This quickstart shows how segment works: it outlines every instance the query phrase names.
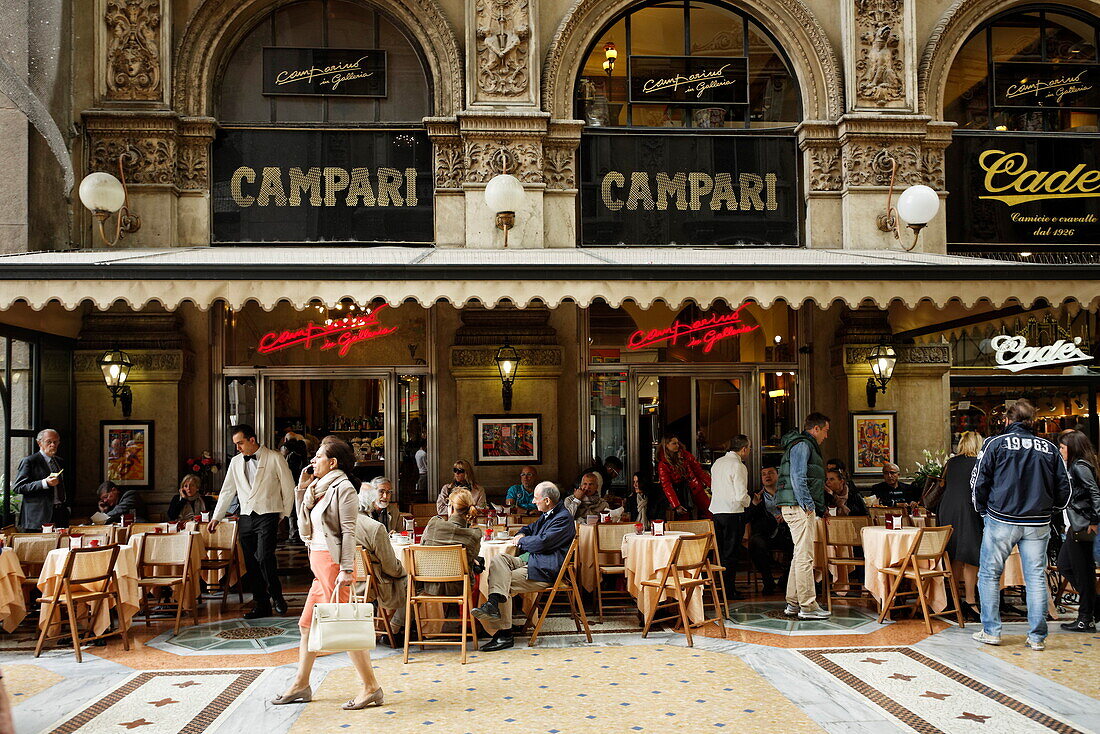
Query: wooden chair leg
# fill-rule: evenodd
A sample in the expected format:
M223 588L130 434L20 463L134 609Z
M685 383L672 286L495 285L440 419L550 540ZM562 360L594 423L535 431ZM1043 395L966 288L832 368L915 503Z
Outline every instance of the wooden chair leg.
M47 635L53 623L53 619L54 615L57 610L57 596L55 593L54 601L49 602L49 607L45 616L45 622L42 626L36 646L34 657L39 657Z
M926 628L927 633L932 634L931 618L926 596L924 579L920 576L919 571L916 567L916 563L914 560L914 580L917 587L918 598L921 608Z
M116 584L112 592L114 599L115 607L119 622L119 627L123 642L124 650L130 651L129 629L130 625L125 619L122 608L121 597Z
M645 622L643 628L642 637L646 638L655 615L659 602L655 599L653 604L651 604L645 614ZM642 587L640 592L644 596L648 591L647 587ZM659 593L654 595L659 597Z
M827 556L822 571L822 588L826 601L827 610L831 613L832 611L832 590L830 566Z
M576 607L575 620L576 622L579 616L578 632L580 632L582 627L588 643L592 643L592 640L590 628L584 608L575 574L569 574L570 590L574 599L574 603Z
M677 593L677 603L680 616L687 642L688 647L693 647L693 640L690 621L688 616L687 607L687 600L679 583L677 578L675 582L675 586Z
M899 572L898 576L894 576L886 597L882 603L882 608L878 619L878 623L883 623L887 614L890 610L897 591L902 581L902 576Z
M460 625L460 639L461 661L462 666L466 664L467 631L467 626L469 615L470 617L468 604L470 592L468 578L464 583L463 596L463 600L459 605L459 614L461 618ZM446 616L445 611L442 616Z
M406 619L403 652L403 663L408 664L409 651L411 636L411 631L413 624L417 624L417 628L419 633L419 626L415 617L415 608L410 599L407 598L406 605Z
M946 584L949 588L950 598L953 603L957 622L960 628L964 628L964 620L961 611L961 605L959 600L959 596L955 581L950 570L950 565L947 564L946 573L947 571Z
M175 623L174 635L178 635L183 612L184 596L184 584L180 584L177 596L176 604L177 608Z
M720 618L718 623L721 629L722 633L723 639L727 639L727 631L724 622L724 618ZM715 603L717 604L718 598L717 591L712 585L710 588L711 594Z
M77 662L82 663L82 656L80 648L79 629L75 614L74 603L70 597L65 604L70 626L70 633Z
M534 647L537 641L538 635L544 622L550 611L557 590L557 586L551 586L536 626L528 642L528 647Z

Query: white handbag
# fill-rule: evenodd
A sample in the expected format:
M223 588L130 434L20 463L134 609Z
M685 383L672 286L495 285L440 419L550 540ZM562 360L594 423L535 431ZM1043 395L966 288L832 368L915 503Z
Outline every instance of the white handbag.
M374 607L371 603L357 601L355 595L351 594L351 601L342 604L336 601L340 585L337 583L329 603L317 603L314 607L308 642L308 651L313 652L334 652L368 650L375 648Z

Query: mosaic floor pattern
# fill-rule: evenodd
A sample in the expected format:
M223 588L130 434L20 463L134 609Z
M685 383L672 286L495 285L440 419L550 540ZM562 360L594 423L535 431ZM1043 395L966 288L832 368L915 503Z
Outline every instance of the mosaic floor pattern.
M993 688L965 673L911 648L883 648L863 647L802 650L803 655L887 713L905 728L925 734L989 731L1011 732L1017 734L1052 731L1067 734L1077 734L1080 730L1021 700Z
M1001 646L982 645L979 650L987 654L1036 674L1093 698L1100 699L1100 634L1082 634L1074 633L1050 635L1046 641L1047 649L1039 654L1023 646L1025 635L1003 635Z
M150 640L146 645L180 655L236 655L275 652L298 647L300 643L298 617L265 618L253 620L238 619L222 621L188 628L175 635L168 631Z
M825 620L801 620L794 616L784 615L785 602L771 602L751 601L730 604L730 617L726 626L731 628L793 636L867 634L884 628L888 625L877 624L877 616L868 609L859 607L834 604L832 617Z
M456 656L429 655L405 666L396 656L376 661L376 673L387 695L383 707L344 713L338 706L355 695L359 681L350 667L331 671L291 728L291 733L338 732L384 728L390 731L447 733L468 732L572 734L578 732L680 732L725 731L772 733L819 732L823 730L737 656L665 645L508 651L508 655L474 654L466 666L459 665Z

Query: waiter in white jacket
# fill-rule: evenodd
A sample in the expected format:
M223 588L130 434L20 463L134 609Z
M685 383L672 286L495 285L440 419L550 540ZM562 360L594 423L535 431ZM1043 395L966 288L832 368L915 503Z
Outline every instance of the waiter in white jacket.
M728 452L714 462L711 468L712 492L710 511L713 515L718 553L722 564L726 568L725 575L727 597L735 599L743 598L734 585L736 566L745 530L745 511L752 501L748 489L748 470L745 463L751 453L751 441L745 434L739 434L731 439Z
M219 522L224 518L235 497L240 501L238 536L245 559L248 579L252 589L254 605L252 610L244 615L247 620L283 614L288 610L277 574L277 566L275 553L277 534L281 519L293 513L295 480L284 457L279 452L259 445L254 428L248 425L232 426L232 440L239 453L230 461L217 503L209 524L210 531L214 531Z

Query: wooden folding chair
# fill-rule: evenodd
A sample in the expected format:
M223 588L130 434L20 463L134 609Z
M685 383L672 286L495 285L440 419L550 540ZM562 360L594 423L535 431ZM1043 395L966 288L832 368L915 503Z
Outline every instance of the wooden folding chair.
M604 577L622 578L625 585L625 567L621 552L622 540L624 536L635 532L634 523L619 523L617 524L599 524L595 530L596 537L593 546L593 558L597 608L599 623L603 622L604 608L635 610L636 606L632 597L627 590L604 590L602 582Z
M361 593L356 597L361 601L367 603L374 603L376 628L380 626L388 637L390 648L396 648L395 639L390 622L393 612L382 608L380 604L375 603L377 596L377 584L369 553L363 546L357 546L355 556L355 582L362 584Z
M456 645L461 648L461 662L465 665L467 654L467 638L471 636L475 651L478 644L476 625L472 616L474 587L471 582L465 548L459 545L445 546L422 546L414 545L406 549L408 580L406 604L406 618L403 662L408 664L411 630L415 622L419 639L417 643L422 650L429 646L447 646ZM432 595L419 592L417 584L462 582L462 592L460 596ZM429 604L444 605L448 603L458 604L460 615L456 618L447 618L444 610L441 617L427 617L421 615L421 608ZM460 621L460 632L436 632L429 640L423 624L427 622L437 622L444 623L448 621Z
M229 580L235 576L238 580L238 591L239 601L243 606L243 582L240 581L242 574L239 567L237 547L238 539L238 527L235 521L221 521L214 531L210 533L208 523L198 523L197 528L205 542L206 556L201 562L201 570L204 574L217 573L221 576L218 584L207 583L207 590L221 588L222 604L226 604L230 587Z
M13 533L10 537L9 546L16 555L24 574L22 585L25 592L36 588L42 567L49 552L60 547L63 536L59 533Z
M888 507L872 506L867 508L872 524L876 526L885 526L886 522L887 515L900 516L903 521L908 517L908 509L903 507Z
M165 534L169 532L168 523L164 522L143 522L139 523L134 523L128 527L129 532L131 536L139 534L154 534L158 533Z
M878 622L882 623L889 612L896 609L907 608L915 609L919 601L928 634L932 634L931 615L929 608L926 582L938 578L943 578L951 599L954 603L953 608L938 612L937 616L954 613L960 628L964 627L957 591L946 546L953 531L952 525L932 528L920 528L916 532L911 546L903 560L897 565L878 570L893 579L887 596L884 600ZM895 597L915 595L918 600L908 604L894 605ZM904 579L914 582L915 591L899 593L899 587Z
M721 613L710 556L714 549L714 536L710 534L678 536L667 565L661 570L657 579L642 581L642 595L649 589L655 590L655 601L648 609L642 636L646 637L653 623L679 620L686 636L689 648L693 646L692 627L701 628L712 622L720 626L724 639L726 632L722 617L707 618L697 623L691 623L688 610L691 599L698 590L701 594L709 588L716 613ZM662 618L655 617L659 608L673 606L678 613ZM663 593L669 597L664 601L659 600Z
M188 595L188 581L196 570L192 568L191 560L194 537L191 533L146 533L142 538L137 569L138 573L138 584L141 590L140 606L145 618L145 626L150 626L153 607L159 608L172 607L171 603L158 600L151 605L148 598L149 593L156 593L168 588L175 596L175 619L174 634L179 634L181 619ZM198 624L198 605L193 603L192 612L194 623Z
M125 650L129 650L128 626L123 613L115 566L119 550L118 545L108 545L103 547L72 549L68 552L58 588L44 594L39 599L39 603L47 606L35 650L35 658L39 657L46 639L71 638L77 662L82 663L81 644L121 633ZM94 623L104 603L113 604L118 613L119 629L99 635L94 634ZM88 631L91 635L85 637L81 636L76 610L76 604L88 604ZM65 607L68 620L58 617L57 622L59 633L54 635L49 634L61 606ZM61 625L67 622L69 626L68 635L60 631Z
M81 532L74 532L70 530L69 537L79 536L80 538L82 547L90 547L90 541L97 540L100 546L110 545L119 543L115 529L110 526L92 526L92 529L85 530ZM63 548L66 544L68 539L63 539L60 545Z
M84 524L80 525L72 525L68 528L70 536L78 534L83 536L100 538L107 537L107 544L122 544L127 542L129 537L129 530L119 525L109 525Z
M827 600L827 608L831 613L833 598L846 600L853 598L846 595L855 590L858 596L862 596L866 590L863 584L850 582L850 573L853 569L865 567L865 560L856 557L855 548L862 548L862 529L871 524L871 518L863 516L825 516L823 520L824 532L823 540L825 557L825 566L822 570L823 592ZM838 570L838 578L846 578L849 580L833 582L831 577L830 566L836 566ZM837 590L846 593L844 597L836 596ZM849 575L839 574L841 569L848 571Z
M591 632L581 599L577 580L575 563L578 538L575 536L563 560L563 564L553 584L546 588L522 596L531 597L531 606L523 625L525 629L534 617L538 616L528 643L529 648L536 646L538 636L558 593L564 592L568 601L571 613L577 628L577 632L585 634L587 642L592 642ZM539 610L539 601L543 601L541 612Z
M674 520L666 522L666 531L682 531L697 535L711 534L713 539L710 568L714 575L714 579L721 605L716 611L729 618L728 599L725 584L725 575L726 568L718 554L715 526L712 520L708 519L700 520ZM752 570L751 563L747 570L747 576L751 580ZM741 556L743 560L747 559L747 549L743 549ZM732 569L732 574L736 579L736 569ZM704 606L708 602L704 598ZM737 541L742 542L743 538Z

